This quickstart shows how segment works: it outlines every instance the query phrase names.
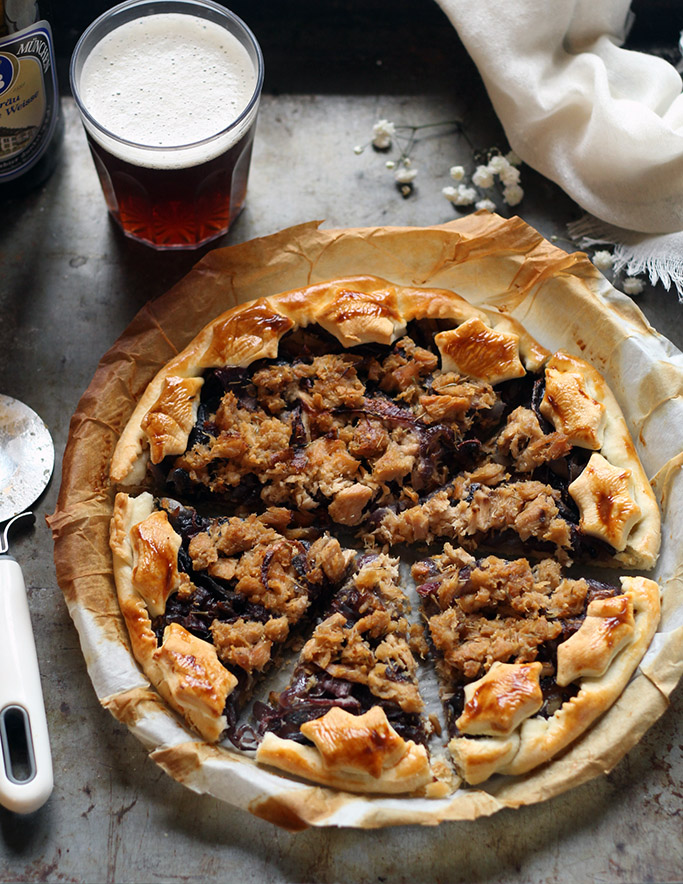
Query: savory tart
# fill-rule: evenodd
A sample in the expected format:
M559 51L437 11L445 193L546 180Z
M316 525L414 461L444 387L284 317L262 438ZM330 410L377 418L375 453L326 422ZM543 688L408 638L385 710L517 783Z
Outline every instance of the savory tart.
M388 554L436 552L415 570L446 704L451 752L461 776L475 784L494 772L519 773L545 761L581 734L618 696L651 639L660 611L657 586L641 578L622 578L621 590L584 578L567 578L561 569L574 563L649 570L656 562L660 542L659 511L617 402L597 370L568 351L551 354L507 314L474 307L451 291L400 286L366 275L334 280L243 304L216 318L148 384L121 435L111 463L111 481L118 490L111 537L118 594L136 657L163 697L207 740L239 739L239 714L259 679L295 635L306 641L291 684L267 710L257 704L258 761L323 783L357 791L412 791L430 779L426 737L406 618L405 594ZM481 586L489 607L463 613L457 594L440 586L471 585L467 570L494 580L495 588ZM487 721L472 709L487 696ZM599 663L587 668L579 661L592 653ZM354 561L354 550L365 549L371 557ZM466 658L473 643L479 658Z

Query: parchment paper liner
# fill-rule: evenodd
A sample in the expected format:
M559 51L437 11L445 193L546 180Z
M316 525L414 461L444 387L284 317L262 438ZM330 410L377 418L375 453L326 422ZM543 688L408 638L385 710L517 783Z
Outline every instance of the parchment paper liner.
M456 222L427 228L375 228L322 231L316 221L242 244L210 252L167 294L144 307L112 348L105 354L72 419L63 464L62 484L55 512L48 520L54 536L57 577L79 634L88 671L100 702L128 726L164 770L194 791L205 792L293 831L311 825L338 825L370 828L409 823L436 824L444 820L470 820L509 807L540 802L611 769L663 712L683 669L683 545L675 541L683 509L683 354L652 328L634 303L610 286L582 253L565 254L522 221L479 212ZM662 622L643 663L616 704L577 742L556 760L520 778L496 777L479 787L460 789L446 799L363 797L312 786L263 769L230 748L205 744L180 723L144 677L131 654L126 630L116 599L108 542L113 493L108 480L109 461L118 437L136 401L155 372L187 344L210 319L237 303L328 279L364 272L402 284L449 288L473 302L508 310L545 346L552 350L562 347L591 361L605 376L619 400L663 511L663 546L655 573L663 592Z

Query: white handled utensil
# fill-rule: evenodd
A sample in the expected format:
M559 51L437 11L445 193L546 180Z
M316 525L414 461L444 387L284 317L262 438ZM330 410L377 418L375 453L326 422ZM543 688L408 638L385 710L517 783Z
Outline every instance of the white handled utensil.
M41 807L52 793L53 777L51 753L37 657L24 580L20 566L9 553L8 531L16 521L35 517L26 510L40 495L48 484L54 465L54 450L49 431L37 414L21 402L0 394L0 524L6 523L0 538L0 805L16 813L29 813Z

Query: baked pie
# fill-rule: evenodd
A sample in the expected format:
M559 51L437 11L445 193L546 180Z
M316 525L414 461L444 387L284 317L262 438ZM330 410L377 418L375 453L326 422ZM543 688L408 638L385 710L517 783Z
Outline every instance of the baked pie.
M111 464L111 480L118 491L111 536L117 591L135 656L156 689L205 740L257 741L256 761L317 782L353 791L414 793L435 779L429 748L441 739L424 714L416 654L439 673L450 750L458 773L471 784L495 773L520 774L546 761L576 738L618 697L646 649L659 619L658 586L642 577L621 577L620 587L588 575L589 567L648 570L655 565L660 542L659 511L616 400L595 368L569 352L550 353L504 312L476 308L451 291L398 286L374 276L336 279L240 305L215 319L149 383L122 433ZM299 652L288 688L243 710L266 673L284 665ZM412 564L417 593L398 572L398 559Z

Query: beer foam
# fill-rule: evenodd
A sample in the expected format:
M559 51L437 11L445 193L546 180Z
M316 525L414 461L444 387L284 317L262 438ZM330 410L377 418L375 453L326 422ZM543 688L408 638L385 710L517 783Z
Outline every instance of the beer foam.
M247 124L207 145L196 144L221 132L231 125L247 106L255 91L258 76L249 55L237 38L217 23L184 13L160 13L143 17L118 26L98 42L84 61L78 84L82 104L100 126L133 145L122 145L88 126L91 135L108 150L121 158L140 165L158 168L184 167L206 161L223 152L243 134ZM190 150L163 151L163 147L175 147L195 144ZM144 145L156 150L145 152L131 146Z

